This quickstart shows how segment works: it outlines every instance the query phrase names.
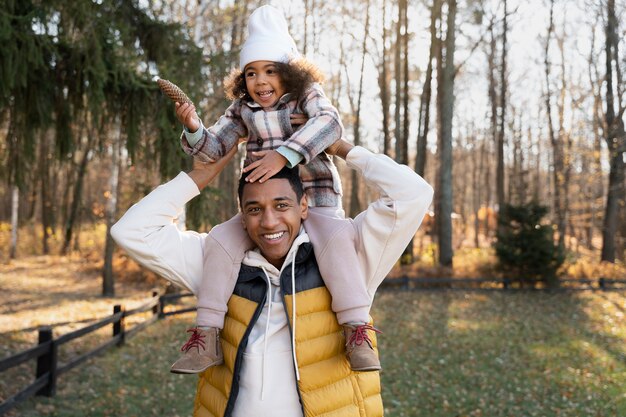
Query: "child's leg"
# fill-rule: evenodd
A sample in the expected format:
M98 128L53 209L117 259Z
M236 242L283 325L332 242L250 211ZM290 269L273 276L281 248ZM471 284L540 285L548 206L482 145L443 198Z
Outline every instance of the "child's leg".
M346 353L352 369L356 371L376 371L381 369L381 365L372 343L370 336L379 331L368 324L369 320L369 311L372 299L367 290L366 281L359 262L355 245L355 230L351 221L346 219L337 217L337 213L342 213L341 209L328 207L309 208L309 218L303 223L313 246L321 275L332 297L332 309L336 313L338 321L343 327L346 340Z
M192 335L181 349L184 353L171 367L170 372L188 374L201 372L212 366L223 364L223 354L219 337L220 331L223 327L225 314L227 310L227 303L234 289L242 260L245 253L253 245L243 227L240 215L236 215L225 223L215 226L207 236L203 249L204 253L204 275L197 295L198 299L197 328L188 330Z
M367 291L365 278L362 273L354 244L354 228L350 220L338 217L342 212L341 208L331 207L309 207L309 217L304 222L304 226L311 241L321 275L332 297L332 309L336 313L339 324L356 323L367 323L369 319L369 311L371 303L371 298Z
M198 301L197 323L199 327L212 327L223 328L225 314L227 310L227 303L235 287L242 260L246 251L254 246L243 227L240 213L229 220L212 228L206 239L204 247L204 275L197 295Z

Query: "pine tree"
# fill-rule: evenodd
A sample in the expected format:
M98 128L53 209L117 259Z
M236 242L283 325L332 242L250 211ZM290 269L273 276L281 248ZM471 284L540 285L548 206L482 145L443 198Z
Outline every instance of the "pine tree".
M509 274L508 278L512 281L517 281L524 285L529 284L533 286L539 282L543 282L550 287L558 287L557 271L564 261L563 249L553 241L553 226L540 223L548 211L547 207L532 203L524 205L505 205L499 217L499 225L495 247L500 269Z

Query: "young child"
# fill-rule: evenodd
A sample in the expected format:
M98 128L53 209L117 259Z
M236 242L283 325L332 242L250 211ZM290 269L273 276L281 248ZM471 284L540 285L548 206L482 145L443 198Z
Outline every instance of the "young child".
M249 35L240 52L240 68L232 71L225 81L226 93L233 102L216 124L205 129L191 104L176 104L176 115L186 128L180 140L185 152L206 161L215 161L232 149L242 137L247 137L246 154L243 172L248 173L247 182L265 181L284 167L298 166L308 200L310 216L303 224L313 245L321 275L332 296L332 306L345 332L347 353L352 369L362 371L380 370L380 363L368 336L368 331L379 331L368 325L370 298L364 284L366 280L355 278L361 275L351 238L337 239L346 243L345 247L335 244L329 249L326 244L339 233L347 233L348 228L335 227L331 219L338 222L344 217L341 205L341 185L337 169L324 151L342 137L343 129L337 110L327 99L318 83L323 79L317 67L300 57L281 11L270 6L261 6L250 15L248 26ZM217 245L206 245L207 248L220 247L220 253L204 253L205 259L211 259L211 270L206 270L198 296L197 328L188 330L192 335L182 349L184 354L170 369L176 373L196 373L223 362L218 333L223 326L228 301L234 288L245 251L252 248L252 243L242 226L241 217L237 216L213 228L207 239L214 239ZM291 125L304 123L297 131ZM222 264L216 268L216 259Z

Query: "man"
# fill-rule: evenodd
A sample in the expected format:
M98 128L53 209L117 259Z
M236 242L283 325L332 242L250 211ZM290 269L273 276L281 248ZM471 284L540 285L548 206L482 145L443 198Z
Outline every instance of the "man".
M432 199L433 189L408 167L399 165L385 155L377 155L339 140L329 151L344 159L382 194L353 220L337 219L334 223L317 218L307 210L306 199L298 192L297 176L289 174L260 183L240 182L240 205L244 227L257 248L246 253L229 306L221 340L212 340L224 349L224 364L209 369L200 375L193 415L294 417L331 415L335 416L374 417L383 415L378 372L353 372L344 354L345 339L331 307L331 298L320 276L307 233L300 225L307 217L309 231L325 227L335 230L346 228L350 231L371 298L418 228ZM118 244L143 265L195 293L204 273L210 273L212 259L204 259L206 253L216 253L210 234L178 231L173 222L184 206L214 179L234 152L214 164L195 163L192 172L179 174L175 179L159 187L130 209L111 231ZM353 334L361 342L376 345L375 334ZM324 247L315 249L320 253L333 248L332 240Z

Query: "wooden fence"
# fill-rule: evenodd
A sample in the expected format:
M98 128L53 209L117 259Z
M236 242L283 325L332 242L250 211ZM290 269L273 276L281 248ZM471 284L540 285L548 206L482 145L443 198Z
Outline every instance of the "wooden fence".
M58 377L92 357L115 345L122 345L126 339L134 335L157 320L168 316L195 311L195 307L166 311L166 305L175 300L193 296L189 293L164 295L159 296L157 292L153 292L151 299L141 306L131 310L126 310L120 305L114 305L113 314L97 322L54 339L51 327L44 327L39 330L39 340L37 346L6 358L0 361L0 373L36 358L37 362L34 382L0 404L0 416L33 395L54 396ZM382 290L443 290L484 291L505 290L509 291L522 290L574 291L591 290L607 291L626 290L626 280L618 280L601 278L597 280L583 279L573 279L561 280L559 289L523 287L518 281L506 279L478 278L465 279L459 278L413 278L405 276L385 280L381 286ZM63 365L58 362L57 354L60 346L102 328L112 324L112 338L89 352L79 355ZM151 317L129 329L125 328L125 319L133 315L150 311L153 313Z
M192 294L175 294L159 296L157 292L152 292L152 298L141 306L127 311L122 305L113 306L113 314L85 327L63 335L54 339L51 327L43 327L39 329L39 338L38 343L35 347L8 357L0 361L0 373L20 365L28 361L36 359L35 381L0 404L0 417L21 402L34 395L38 395L50 397L55 395L58 377L112 346L121 346L127 338L131 337L160 318L195 310L195 308L187 308L165 312L165 306L174 300L192 296ZM60 346L87 335L108 325L112 325L112 337L94 349L71 359L66 363L61 364L58 360L58 353ZM127 330L125 324L125 319L136 314L148 312L152 312L151 317Z

